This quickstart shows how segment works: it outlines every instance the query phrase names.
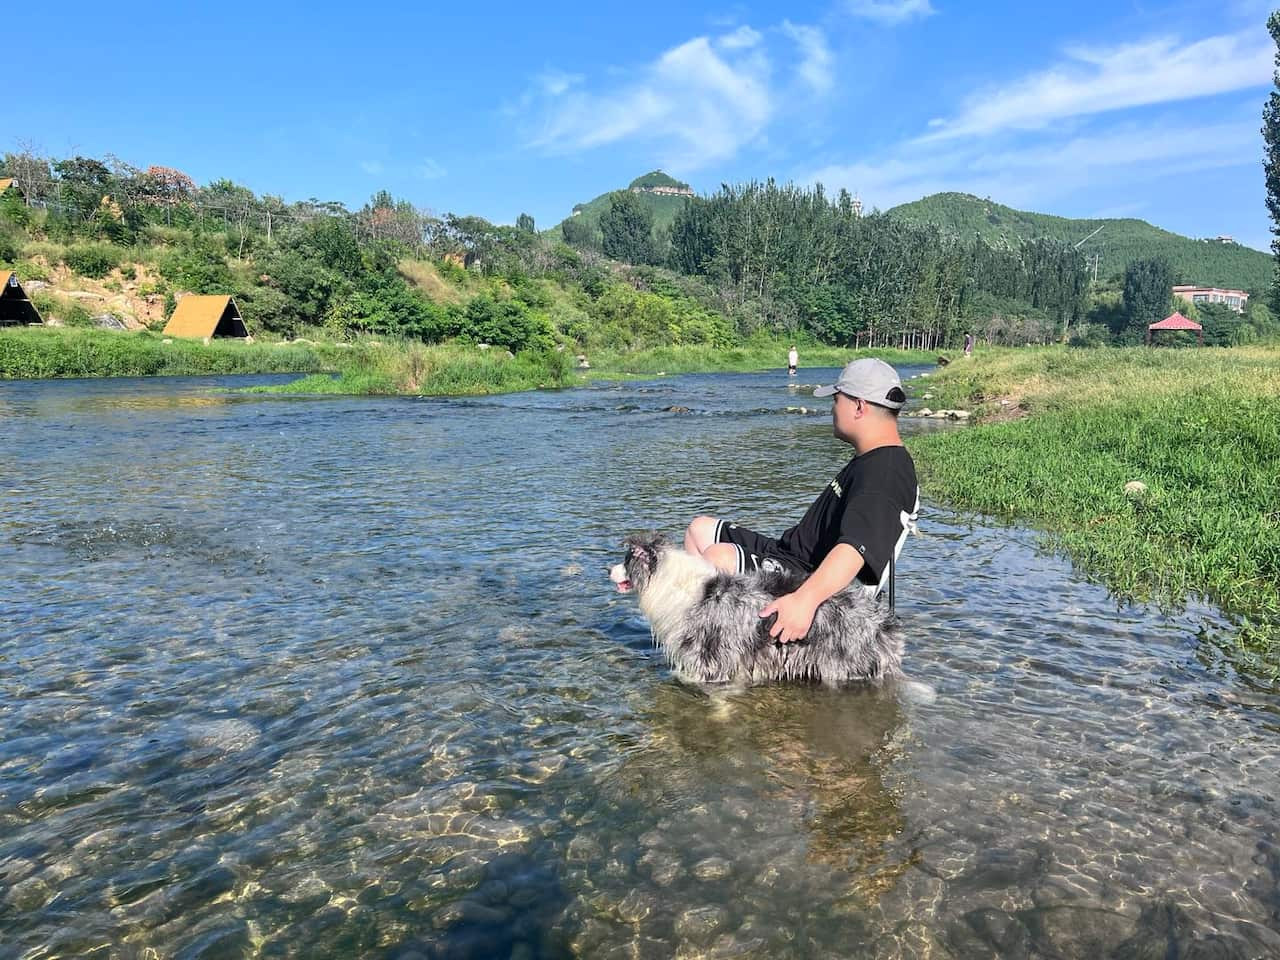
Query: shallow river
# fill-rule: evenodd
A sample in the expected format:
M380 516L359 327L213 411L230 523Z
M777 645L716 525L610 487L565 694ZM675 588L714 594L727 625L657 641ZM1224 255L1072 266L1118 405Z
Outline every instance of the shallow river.
M1280 696L1238 674L1223 654L1230 629L1213 611L1121 606L1022 529L990 525L931 503L901 559L898 592L911 690L769 688L725 695L678 685L654 651L632 597L616 595L605 575L623 533L653 527L677 534L694 513L722 514L775 534L795 520L848 456L830 434L828 408L774 373L682 377L472 400L261 398L218 391L256 378L0 382L0 957L696 957L1280 957ZM828 382L835 371L802 370L801 382Z

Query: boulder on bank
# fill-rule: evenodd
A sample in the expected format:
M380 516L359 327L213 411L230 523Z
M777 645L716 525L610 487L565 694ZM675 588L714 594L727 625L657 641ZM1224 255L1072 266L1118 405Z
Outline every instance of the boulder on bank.
M970 419L972 415L970 411L955 409L942 409L935 411L926 407L918 411L906 415L918 418L941 419L947 419L961 421L966 421Z

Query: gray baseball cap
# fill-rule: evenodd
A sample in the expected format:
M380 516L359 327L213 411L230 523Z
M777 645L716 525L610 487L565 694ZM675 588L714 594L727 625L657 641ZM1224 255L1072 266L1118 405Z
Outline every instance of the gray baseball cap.
M853 361L845 366L834 385L817 387L814 391L814 397L827 397L839 392L851 397L862 399L874 404L895 410L901 409L906 401L899 377L893 367L883 361L873 358L864 358Z

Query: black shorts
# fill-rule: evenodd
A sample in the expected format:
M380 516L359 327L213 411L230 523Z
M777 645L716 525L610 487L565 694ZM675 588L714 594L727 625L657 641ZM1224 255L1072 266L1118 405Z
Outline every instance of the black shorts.
M759 534L749 529L720 519L716 525L715 542L733 544L737 549L738 558L737 571L743 573L765 570L787 570L804 575L811 572L804 564L780 550L776 539Z

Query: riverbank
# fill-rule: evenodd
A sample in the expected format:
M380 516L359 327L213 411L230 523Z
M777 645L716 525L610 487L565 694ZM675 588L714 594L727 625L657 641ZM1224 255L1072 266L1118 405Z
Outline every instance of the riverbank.
M455 343L434 345L410 344L369 348L351 359L336 376L321 373L285 384L250 388L250 392L275 394L404 395L464 396L514 392L531 389L572 387L596 380L621 380L687 373L744 372L785 367L786 345L766 342L721 349L704 345L655 348L641 351L593 354L590 368L578 369L575 358L567 350L512 355L505 351ZM856 352L843 347L808 347L802 355L801 368L843 366ZM923 351L878 350L873 353L895 364L932 364L937 355Z
M310 375L280 386L255 388L258 392L366 395L476 395L578 385L595 379L619 379L691 372L739 372L784 366L788 342L761 340L730 348L699 346L662 347L642 351L592 354L587 369L579 369L571 349L511 354L505 350L455 342L434 345L367 338L348 343L308 341L246 343L234 340L199 341L165 337L156 333L78 329L0 328L0 379L82 378L126 376L276 373L293 372ZM800 368L843 365L853 352L837 347L803 346ZM929 363L936 355L924 351L887 351L875 352L894 363Z
M36 379L282 373L306 373L338 369L356 359L346 355L352 351L363 351L362 346L345 349L318 343L247 343L236 340L213 340L207 345L197 340L164 337L148 331L131 332L87 329L0 327L0 379Z
M1120 597L1176 603L1188 597L1204 597L1239 619L1241 647L1266 673L1280 674L1280 409L1280 351L1275 348L1190 349L1106 348L1083 350L1048 347L982 352L932 373L912 394L933 393L929 405L970 409L979 423L972 429L917 436L911 443L928 496L959 508L1031 523Z

